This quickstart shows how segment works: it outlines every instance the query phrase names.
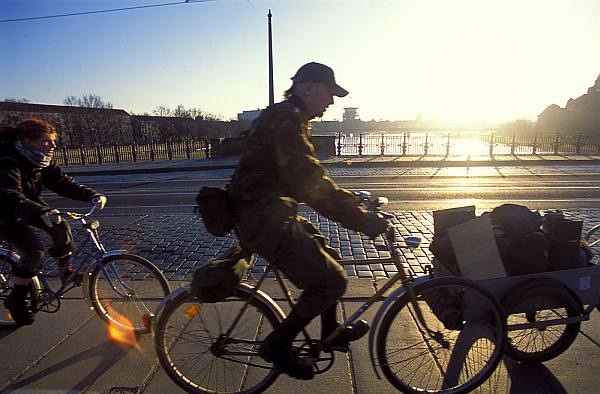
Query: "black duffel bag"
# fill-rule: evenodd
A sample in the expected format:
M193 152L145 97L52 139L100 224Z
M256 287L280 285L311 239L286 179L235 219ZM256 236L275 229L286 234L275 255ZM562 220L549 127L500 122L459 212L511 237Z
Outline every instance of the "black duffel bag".
M226 236L233 228L233 210L229 199L227 189L205 186L201 188L196 197L196 201L197 205L193 211L201 217L207 231L214 236Z
M489 214L493 226L499 227L504 231L512 236L525 236L539 231L543 221L542 217L537 211L533 211L525 206L507 203L494 208Z
M204 265L196 270L193 275L193 279L191 285L191 294L204 303L216 303L234 294L234 289L247 275L250 265L251 254L242 249L237 243L219 256L210 260Z

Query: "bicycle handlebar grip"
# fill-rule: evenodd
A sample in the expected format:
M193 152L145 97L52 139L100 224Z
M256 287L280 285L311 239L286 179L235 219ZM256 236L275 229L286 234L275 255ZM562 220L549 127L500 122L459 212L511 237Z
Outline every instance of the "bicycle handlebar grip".
M102 210L104 207L107 201L107 200L106 196L102 195L98 195L92 199L91 202L94 206L99 208L99 210Z
M390 224L385 235L388 242L388 243L392 244L396 242L396 235L395 228Z

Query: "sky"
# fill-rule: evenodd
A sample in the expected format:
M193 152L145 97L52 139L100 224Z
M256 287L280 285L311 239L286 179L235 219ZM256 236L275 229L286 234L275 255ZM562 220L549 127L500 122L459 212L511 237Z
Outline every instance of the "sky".
M357 107L361 120L411 120L418 116L450 122L471 121L503 122L518 119L534 120L551 103L564 107L568 99L584 95L600 73L600 0L371 0L216 0L115 12L10 22L4 20L177 2L179 0L1 0L0 5L0 98L27 98L30 102L60 105L67 95L95 94L130 113L150 113L159 105L173 108L179 104L232 119L241 111L263 108L268 104L268 9L272 11L275 98L278 102L291 83L290 78L301 65L314 60L333 67L338 83L351 92L346 98L338 98L325 114L324 120L341 120L344 107Z

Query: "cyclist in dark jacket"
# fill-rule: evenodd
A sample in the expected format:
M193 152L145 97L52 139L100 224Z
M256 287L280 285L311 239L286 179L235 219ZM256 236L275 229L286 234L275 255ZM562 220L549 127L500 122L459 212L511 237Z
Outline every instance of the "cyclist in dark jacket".
M352 193L337 186L316 157L309 130L309 119L322 116L328 105L333 104L333 96L344 97L348 92L335 83L333 69L315 62L303 65L292 79L293 85L285 94L285 100L267 108L253 124L247 136L245 147L230 185L229 193L237 213L235 227L238 238L245 249L259 254L275 265L299 288L304 289L293 310L281 325L266 338L259 350L260 355L268 361L273 362L294 378L309 379L313 376L312 364L298 358L292 351L291 345L294 338L314 317L321 315L323 339L337 328L337 303L345 291L347 280L343 269L336 259L341 259L335 250L327 246L321 233L307 220L297 215L297 202L304 202L331 220L339 222L347 228L375 237L386 231L387 223L379 214L366 211Z
M38 228L49 234L53 244L48 253L56 259L61 271L61 278L65 278L73 271L68 260L75 248L73 244L70 226L62 219L58 210L52 208L42 199L41 194L43 186L62 196L86 202L97 199L101 209L106 202L106 197L90 188L79 184L71 177L65 174L61 168L50 162L56 145L57 135L55 128L45 121L32 119L24 121L15 126L5 125L0 126L0 238L17 250L21 257L18 265L13 266L13 290L5 301L5 305L16 322L23 325L32 324L35 316L27 304L26 299L31 279L41 267L44 250L32 227Z

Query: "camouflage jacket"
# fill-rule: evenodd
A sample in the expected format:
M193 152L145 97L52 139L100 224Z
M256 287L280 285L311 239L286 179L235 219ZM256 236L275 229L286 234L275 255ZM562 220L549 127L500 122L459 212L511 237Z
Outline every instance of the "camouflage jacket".
M316 157L308 126L308 118L303 109L303 104L301 100L293 96L287 100L269 107L255 120L248 134L243 152L230 184L230 194L235 205L247 209L263 205L274 206L278 200L284 206L295 205L299 202L305 202L320 213L332 220L339 222L346 227L358 231L362 231L366 211L352 193L336 185Z

